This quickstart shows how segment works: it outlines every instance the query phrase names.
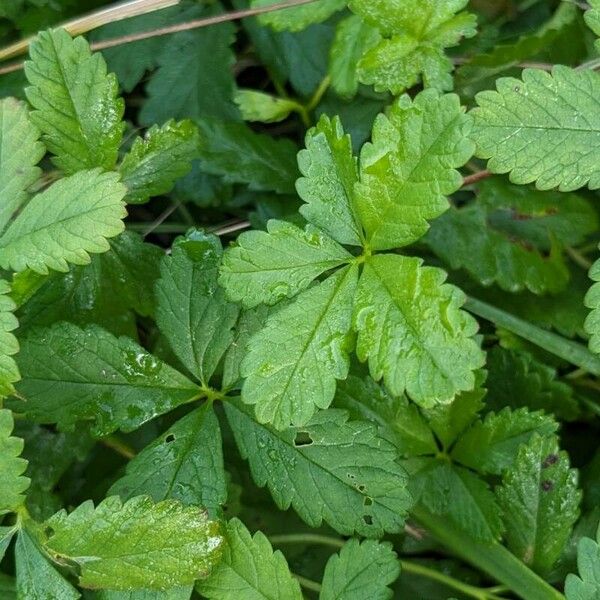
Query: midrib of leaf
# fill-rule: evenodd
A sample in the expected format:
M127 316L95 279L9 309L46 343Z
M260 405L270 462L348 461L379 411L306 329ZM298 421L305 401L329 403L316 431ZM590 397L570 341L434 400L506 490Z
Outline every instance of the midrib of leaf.
M323 311L311 333L310 337L304 346L299 357L294 366L291 374L287 381L287 382L281 396L285 396L287 394L290 384L296 373L301 362L314 339L316 334L326 315L328 315L330 307L337 298L338 293L348 274L352 272L352 268L348 268L347 273L340 277L339 281L326 306L325 310Z
M59 56L58 50L55 45L55 36L49 36L51 42L51 46L55 56L56 61L62 80L59 84L66 90L73 112L77 119L78 124L83 123L81 116L78 111L70 89L68 85L64 69ZM83 128L79 126L82 136L85 141L85 145L89 150L89 146L87 142L87 136L83 133ZM89 61L91 57L86 56L84 60ZM71 138L76 142L79 140ZM64 130L60 132L64 135ZM89 87L88 92L89 94Z

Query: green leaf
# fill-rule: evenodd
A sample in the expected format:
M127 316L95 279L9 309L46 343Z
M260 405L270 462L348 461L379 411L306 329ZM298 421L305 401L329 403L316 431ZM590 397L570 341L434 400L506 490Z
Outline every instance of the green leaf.
M339 382L337 387L334 406L348 411L352 419L370 421L376 425L381 436L395 445L399 453L404 456L417 456L437 453L438 448L432 432L417 406L409 402L405 396L393 396L368 376L360 377L351 374L347 379Z
M234 99L245 121L254 121L266 123L273 123L283 121L293 112L303 110L303 108L298 102L251 89L241 89L236 92Z
M254 405L258 422L271 423L279 430L291 425L304 425L309 421L317 408L326 409L331 403L335 393L336 379L346 379L349 367L350 335L353 300L358 278L358 267L350 266L300 294L296 300L269 315L263 330L255 334L249 341L247 354L242 364L242 376L246 377L242 391L242 398L245 403Z
M59 181L30 200L9 226L0 238L0 267L20 271L28 268L45 275L49 268L64 272L68 271L68 263L81 265L90 263L89 253L106 252L109 248L108 238L113 237L124 230L122 219L126 216L123 199L126 192L116 173L104 173L98 170L83 171Z
M444 450L448 450L456 440L473 421L484 405L483 399L487 390L483 387L485 383L485 371L475 371L475 386L473 390L460 393L455 398L452 403L438 405L426 410L420 409L431 431L441 443Z
M0 101L0 198L0 235L12 218L23 205L28 197L27 189L36 182L40 176L41 172L40 168L36 166L45 153L45 148L38 140L40 133L36 126L31 123L28 111L24 104L13 98L6 98Z
M398 99L390 109L376 118L373 130L372 142L363 146L360 162L360 183L356 189L356 205L370 245L374 250L384 250L407 245L419 239L429 228L428 220L436 218L449 208L446 196L461 188L463 178L456 169L468 161L475 147L468 137L472 121L464 112L456 95L441 95L432 90L419 93L413 101L406 95Z
M513 78L497 79L497 91L486 91L477 95L478 108L473 111L475 123L473 136L477 144L477 157L489 159L488 168L495 173L510 173L511 182L519 184L535 182L538 189L545 190L558 187L559 191L571 191L587 185L592 189L600 188L600 170L597 165L600 154L600 145L598 141L599 113L600 75L592 70L575 70L557 64L550 73L534 69L524 69L521 80Z
M147 446L127 464L125 475L110 488L109 495L119 495L124 501L139 495L149 495L156 501L173 498L187 505L201 506L207 509L212 517L216 516L227 499L227 491L221 444L221 434L218 421L211 405L207 403L179 420L151 444Z
M20 457L23 450L23 439L11 436L14 424L12 413L8 410L0 409L0 471L2 475L0 482L0 515L17 510L25 501L24 493L29 486L30 480L23 475L27 467L27 461Z
M137 138L128 154L124 158L119 168L121 179L128 189L127 202L131 204L142 204L152 197L168 193L173 187L177 179L186 175L192 169L192 160L198 155L198 132L196 126L189 120L177 122L171 120L161 127L155 126L150 129L143 138Z
M109 70L115 73L122 89L128 93L132 92L136 86L144 77L145 73L156 67L157 60L165 44L165 40L160 36L156 36L102 50L102 54L107 62ZM182 6L175 6L159 10L150 13L109 23L88 33L88 39L97 42L148 31L174 24L178 21L185 20L187 11L182 10Z
M246 124L221 121L207 117L197 121L200 131L200 154L203 170L207 173L223 176L226 182L247 184L252 190L268 190L283 193L295 193L294 183L298 175L296 160L297 145L288 139L274 139L267 135L254 133Z
M577 418L580 412L579 404L570 386L558 380L554 369L537 361L528 353L509 350L496 346L489 351L487 356L488 380L488 393L486 399L486 409L499 411L506 406L514 408L526 407L534 411L544 410L563 420L571 421Z
M13 526L14 527L0 527L0 562L3 560L7 549L11 542L14 535L17 531L17 527ZM0 581L0 592L3 591Z
M503 528L498 508L494 496L485 482L468 470L441 460L428 458L416 460L412 466L409 461L406 466L410 474L410 490L416 500L432 512L447 519L475 540L489 542L499 538Z
M346 3L345 0L321 0L320 2L306 6L300 6L274 11L260 15L259 20L262 24L267 25L278 31L284 30L297 31L301 30L312 24L321 22L326 20L334 13L344 8ZM275 4L278 4L278 0L251 0L251 6L254 8L264 7Z
M87 427L79 427L77 431L64 433L20 419L16 422L15 434L23 440L25 445L22 456L28 461L26 474L31 480L30 486L27 491L26 507L32 517L38 521L46 519L62 507L62 500L55 492L55 488L63 476L68 472L71 467L77 468L76 463L85 460L95 443L89 432Z
M161 265L161 277L157 283L156 290L158 302L157 311L157 323L177 356L191 373L206 385L215 372L221 359L233 340L233 329L238 316L238 307L226 300L224 292L217 284L218 270L222 252L221 243L217 237L198 231L191 231L186 238L181 238L172 246L172 254L163 258Z
M75 267L65 274L54 272L45 277L34 275L41 279L41 285L34 295L24 301L17 313L21 335L32 326L48 326L64 319L81 326L92 323L103 326L116 335L127 334L136 337L135 324L132 331L133 310L144 317L154 315L154 284L159 275L159 263L164 251L156 246L144 242L138 234L127 231L110 240L110 250L103 254L92 256L90 265Z
M378 29L384 39L364 54L357 65L360 82L375 86L375 91L390 91L396 95L412 87L422 79L425 87L433 87L443 90L452 89L452 79L450 75L453 68L452 61L445 56L445 49L457 45L463 37L473 37L476 32L476 19L474 15L464 12L455 14L467 5L468 0L448 0L441 5L435 0L350 0L349 8L359 15L370 25Z
M566 578L565 589L566 600L595 600L600 594L600 534L597 536L598 542L588 538L584 538L579 542L577 554L577 561L579 576L570 573Z
M521 446L514 464L504 473L502 484L496 491L506 527L506 539L509 549L526 564L538 572L547 573L560 556L569 538L572 528L578 517L581 494L577 487L577 472L570 468L568 454L560 451L555 437L534 435L527 445Z
M222 539L218 522L208 520L204 511L196 507L186 507L171 499L154 504L148 497L136 497L123 504L115 495L104 500L95 508L91 501L85 502L69 514L62 510L45 522L45 527L51 529L44 545L46 550L56 561L76 565L80 570L80 583L83 587L125 590L136 588L163 590L192 583L198 578L207 576L220 558Z
M324 521L341 534L346 535L358 534L367 537L380 537L384 532L393 533L402 531L411 499L406 489L406 473L396 461L397 452L394 446L379 436L375 426L363 421L348 421L345 411L329 410L318 412L307 426L279 431L255 421L248 408L239 402L229 401L225 405L226 414L242 456L250 462L250 469L254 480L261 487L267 485L278 507L282 509L293 507L301 518L312 527L317 527Z
M600 36L600 4L599 0L589 0L588 4L590 8L584 12L584 17L585 21L589 28L598 36ZM600 41L596 39L595 45L598 50L600 47Z
M265 305L261 305L254 309L246 310L241 312L234 331L234 339L224 357L223 366L222 389L229 390L237 386L240 382L241 378L240 371L242 362L246 354L246 349L248 342L252 336L263 328L271 309ZM272 310L278 310L278 306L276 308Z
M405 392L418 404L425 407L431 407L439 403L449 403L458 392L472 390L475 384L474 370L484 365L484 356L473 337L477 330L477 322L460 308L466 298L458 289L444 282L446 274L438 268L423 267L421 259L395 255L378 255L367 259L359 282L354 309L354 327L358 333L357 354L361 362L368 360L371 376L376 380L384 379L386 386L393 395L400 395Z
M115 166L124 128L122 121L124 102L117 97L118 85L115 76L107 73L106 63L100 53L91 53L87 42L82 36L72 40L66 31L59 29L40 33L30 47L30 59L25 66L25 72L31 86L26 91L28 99L34 109L31 115L32 120L42 132L42 138L49 151L55 155L52 162L68 175L81 170L100 167L109 170Z
M258 600L263 598L271 600L302 600L303 597L297 580L291 575L284 555L279 551L274 552L266 536L259 531L252 536L240 520L233 518L227 525L227 544L224 549L222 559L209 578L196 584L196 590L210 600L230 600L235 593L235 600Z
M142 108L139 118L142 124L147 125L164 122L172 118L178 119L189 118L195 120L212 117L228 120L239 120L239 112L233 101L235 86L233 71L235 56L230 47L235 38L235 27L230 23L221 23L215 25L181 33L168 39L161 48L156 60L158 67L146 87L147 99ZM194 20L200 17L206 17L218 11L218 5L208 13L197 6L193 7L182 16L182 20Z
M585 296L584 303L591 311L586 318L584 325L586 332L590 335L589 346L592 352L600 353L600 259L594 263L589 272L590 279L594 282Z
M579 195L554 192L540 192L508 184L498 178L482 182L476 201L459 209L451 209L433 224L426 239L434 252L455 269L464 268L483 285L497 284L506 291L517 292L526 288L536 294L555 293L565 288L569 279L569 272L561 251L562 244L577 245L583 242L589 234L597 228L597 216L591 205Z
M370 600L389 600L394 596L392 591L388 586L400 575L400 563L391 543L364 539L362 543L355 539L350 539L343 547L338 554L333 555L327 562L323 578L322 590L319 596L319 600L362 600L366 598Z
M500 474L506 469L511 467L520 447L528 442L536 433L542 436L550 436L556 432L558 425L553 419L542 412L530 412L524 408L513 411L506 408L498 413L489 413L484 420L478 420L462 435L453 449L451 455L454 460L470 468L483 474Z
M309 130L306 136L306 149L299 152L298 157L299 168L303 176L296 183L297 190L302 199L307 203L300 208L300 213L309 221L324 231L341 244L361 245L362 233L355 212L354 188L358 180L357 162L352 151L352 142L350 136L345 134L340 119L336 117L332 120L323 114L316 127Z
M353 15L342 20L337 24L335 37L331 47L330 54L329 74L331 78L331 86L340 97L349 99L356 95L359 85L357 65L364 53L381 40L378 30L368 24L358 15Z
M95 325L82 329L68 323L61 323L52 327L37 329L23 339L19 360L23 378L17 387L19 395L25 400L14 403L15 409L25 412L28 418L39 423L58 423L62 429L71 430L81 421L91 421L93 433L97 436L107 435L117 429L132 431L151 419L199 397L200 389L185 377L147 352L129 338L117 338Z
M25 529L20 529L15 548L15 554L17 585L17 597L29 600L77 600L81 596L73 586L57 572L46 559Z
M350 261L353 257L343 248L317 228L307 224L304 230L288 222L271 219L267 224L267 232L253 231L243 233L238 237L237 244L225 253L219 283L224 287L231 301L240 302L248 309L263 303L272 305L285 298L291 298L309 286L313 280L323 273Z
M10 296L10 285L4 280L0 278L0 400L5 397L11 395L14 391L14 383L20 379L19 371L16 363L13 357L19 350L19 344L16 336L12 333L18 326L18 322L13 313L16 307L15 303Z

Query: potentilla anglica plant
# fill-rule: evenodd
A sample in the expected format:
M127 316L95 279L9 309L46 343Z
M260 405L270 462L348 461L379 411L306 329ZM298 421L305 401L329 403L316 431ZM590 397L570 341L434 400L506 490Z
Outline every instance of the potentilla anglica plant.
M98 0L0 0L0 58L16 60L0 64L0 600L387 600L600 600L600 262L598 258L600 169L600 0L577 2L553 0L232 0L135 0L114 6Z

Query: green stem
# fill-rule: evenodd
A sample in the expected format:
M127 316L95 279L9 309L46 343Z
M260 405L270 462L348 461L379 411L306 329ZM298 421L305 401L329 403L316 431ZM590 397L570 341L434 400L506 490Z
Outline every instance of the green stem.
M301 534L293 534L273 535L269 537L270 542L275 545L288 544L311 544L329 546L340 550L344 545L344 540L328 536L309 533L303 533Z
M318 106L326 92L331 84L331 78L327 75L321 82L319 86L305 107L306 111L310 113Z
M502 600L490 591L470 585L416 562L405 560L400 560L403 572L410 573L439 582L476 600ZM336 549L340 549L346 544L344 540L324 535L308 533L303 533L299 534L287 534L270 536L269 540L273 545L294 544L309 544L328 546Z
M518 596L524 600L565 600L563 595L531 570L500 544L496 542L484 543L475 541L451 525L447 519L432 514L421 506L417 505L412 509L412 514L437 540L462 559L485 572L499 582L505 585Z
M465 305L466 309L476 315L492 322L497 326L505 329L523 338L545 350L583 369L589 373L600 376L600 358L591 353L586 347L551 332L547 331L500 309L474 298L469 298Z
M319 593L322 588L321 584L297 574L293 573L293 577L295 577L303 588Z
M123 457L129 460L133 459L136 455L135 450L123 442L115 436L110 436L103 438L99 441L105 446L111 449Z
M460 592L476 600L503 600L499 597L488 590L480 588L467 584L447 575L418 563L410 561L401 560L402 571L433 580L443 584L447 587Z

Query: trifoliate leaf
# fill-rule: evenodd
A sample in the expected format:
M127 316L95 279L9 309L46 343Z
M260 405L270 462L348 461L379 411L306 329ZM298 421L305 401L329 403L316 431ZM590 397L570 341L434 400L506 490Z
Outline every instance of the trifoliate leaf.
M462 37L473 37L476 32L476 19L474 15L464 12L456 14L467 5L468 0L452 0L440 3L435 0L351 0L348 5L352 11L359 15L370 25L377 28L383 37L381 41L363 55L357 65L360 82L375 86L376 91L390 91L396 95L415 85L422 79L425 86L445 90L452 89L452 79L450 75L453 68L451 60L445 56L444 49L458 44Z
M26 91L28 99L34 109L31 115L32 120L42 132L42 138L49 151L54 154L53 163L68 175L81 170L99 167L110 171L115 165L124 127L122 119L125 104L117 96L118 86L115 76L107 73L106 63L100 53L91 53L87 41L81 37L72 39L66 31L59 29L40 33L30 47L30 59L25 66L25 73L31 85Z
M371 376L377 380L384 379L387 388L396 396L406 392L417 404L427 407L450 402L458 392L471 390L475 384L474 370L483 365L484 355L472 337L477 332L477 322L460 308L464 301L464 295L455 287L444 283L446 274L438 268L423 267L421 259L395 255L376 255L367 260L359 282L354 311L354 327L358 333L357 354L361 361L368 361Z
M124 158L119 168L121 179L128 189L127 202L133 204L139 204L145 202L151 197L161 195L171 191L177 179L186 175L192 169L192 160L198 155L198 132L196 126L190 121L186 120L181 122L169 121L161 127L155 126L150 129L143 138L137 138L128 154Z
M221 444L221 436L219 424L211 405L207 403L179 420L151 444L145 448L128 463L125 474L110 488L110 495L115 494L126 500L139 495L149 495L156 501L172 498L178 500L186 505L194 505L206 508L211 516L215 516L227 498L227 491Z
M240 520L233 518L226 527L227 544L224 549L222 560L209 577L196 585L197 591L210 600L230 600L234 593L236 600L258 600L262 598L272 600L302 600L303 597L297 580L291 575L284 555L279 551L274 552L266 536L258 530L253 537Z
M179 119L189 118L195 120L210 116L227 120L239 120L239 112L233 101L235 86L233 67L236 58L230 46L235 41L235 27L230 23L221 23L208 27L182 32L164 42L157 57L158 68L151 78L146 88L148 98L141 109L139 119L142 124L147 125L164 122L172 118ZM208 13L201 6L193 6L181 16L183 20L193 20L218 11L218 5Z
M566 579L565 586L565 592L566 600L594 600L600 596L600 533L595 541L589 538L583 538L579 543L577 551L577 563L579 575L569 574Z
M599 0L589 0L588 4L590 8L584 12L584 16L585 22L596 35L600 37L600 4ZM597 48L600 48L600 40L596 40L595 44Z
M291 425L303 425L307 423L317 408L326 409L333 400L337 379L346 379L349 367L350 336L353 299L356 290L358 271L356 265L344 269L322 282L303 292L294 302L271 314L266 321L265 328L253 336L248 343L248 352L242 364L241 373L246 379L242 391L242 398L245 403L254 405L258 422L271 423L279 430Z
M363 600L367 598L371 600L390 600L394 594L388 586L400 575L400 564L391 544L387 542L380 542L372 540L365 540L361 543L355 539L350 539L343 547L338 554L333 555L327 563L323 577L322 590L319 596L319 600Z
M240 89L235 94L234 99L245 121L269 123L279 122L286 119L293 112L298 111L304 108L295 101L275 96L255 90L247 89Z
M57 182L28 202L0 238L0 267L20 271L28 268L45 275L49 268L66 272L70 263L81 265L90 263L89 253L106 252L109 248L108 238L114 237L124 229L123 219L126 215L123 199L126 192L116 173L104 173L98 170L80 172Z
M385 115L380 113L374 124L372 142L363 146L360 164L360 183L356 189L356 206L372 249L383 250L407 245L419 239L429 228L428 220L434 219L447 210L449 205L446 196L461 188L463 178L455 168L463 165L471 157L474 147L468 136L472 120L464 112L456 95L440 95L429 89L412 99L403 95Z
M90 265L74 267L67 273L52 273L42 279L41 287L21 306L17 314L21 333L33 326L46 326L65 320L81 325L93 323L103 326L116 335L127 334L135 338L135 327L132 332L133 310L143 316L154 315L154 284L159 274L159 263L164 251L156 246L144 242L138 234L127 231L110 240L110 251L92 257Z
M247 184L253 190L268 190L283 193L295 193L294 183L298 175L296 160L297 146L287 138L277 140L265 135L254 133L246 124L221 121L214 119L204 118L197 121L200 131L200 155L204 172L222 176L228 182Z
M484 405L483 398L487 392L484 387L485 377L485 371L475 371L475 386L473 390L460 393L450 404L441 404L429 409L420 411L425 419L430 430L441 443L444 450L448 450L456 440L473 421Z
M330 50L330 59L329 72L331 79L331 85L338 95L344 98L352 98L357 93L359 85L357 65L363 55L381 39L378 30L368 24L358 15L353 15L342 20L337 24L335 37Z
M297 31L302 30L312 24L324 21L334 13L344 8L346 3L345 0L322 0L317 3L306 6L301 6L283 9L263 14L259 17L259 21L265 25L269 25L274 29L278 31L284 30ZM256 8L263 7L278 3L278 0L251 0L251 7Z
M535 360L530 354L504 349L496 345L487 355L488 381L488 391L486 402L486 409L499 411L508 406L515 408L527 407L531 410L537 411L542 410L566 421L571 421L577 418L581 412L571 386L556 379L556 370Z
M541 412L530 412L524 408L513 411L507 408L498 413L490 413L482 420L476 421L466 432L462 434L452 451L451 455L454 460L470 468L483 474L500 474L507 468L511 467L521 445L527 444L533 435L550 436L555 433L558 427L558 423L548 416Z
M497 284L506 291L517 292L526 288L535 294L555 293L565 288L569 278L569 272L560 248L561 243L579 245L597 226L597 218L594 210L586 200L576 195L553 192L540 192L508 184L499 179L482 182L476 201L459 209L452 209L433 223L426 239L434 252L454 268L465 268L483 285Z
M403 396L393 396L368 376L360 377L351 374L347 379L339 382L337 387L334 406L348 411L352 419L370 421L377 425L380 435L395 445L400 454L406 456L417 456L437 453L438 448L431 430L416 405L412 404Z
M592 70L576 70L556 64L551 74L537 69L524 69L521 80L513 78L497 79L497 91L486 91L477 95L478 107L473 112L475 122L473 137L477 144L477 157L489 159L488 168L495 173L510 173L511 181L518 184L536 182L537 189L546 190L558 187L559 191L571 191L587 185L592 189L600 188L600 170L598 166L600 150L597 133L599 114L600 74Z
M38 423L58 423L62 429L72 430L79 421L91 421L94 434L98 436L106 435L116 430L131 431L158 415L163 414L184 403L192 401L200 396L200 389L180 373L148 353L129 338L117 338L95 325L82 329L68 323L60 323L52 327L36 329L23 339L19 362L23 377L17 388L22 401L14 404L16 410L25 412L30 419Z
M242 456L249 461L253 478L260 487L267 485L278 507L284 510L292 506L303 520L313 527L317 527L324 521L341 534L350 535L354 533L367 537L379 537L384 532L392 533L402 531L411 499L406 489L406 477L404 469L396 462L397 451L393 445L377 435L376 426L363 421L348 421L345 411L329 410L318 412L307 426L279 431L255 421L249 409L238 401L227 401L225 410Z
M600 260L597 260L590 269L589 274L590 279L594 282L587 293L584 300L585 306L591 309L591 310L584 323L585 330L590 335L589 346L593 352L600 353Z
M498 508L493 495L486 483L467 469L452 465L446 461L429 458L425 459L416 459L414 464L406 463L411 476L410 481L410 490L416 501L424 505L429 511L446 519L457 526L465 533L479 541L491 541L499 538L503 528Z
M309 225L304 230L286 221L270 220L267 225L267 232L253 231L243 233L238 237L237 244L225 253L219 282L225 289L231 301L240 302L249 309L263 303L272 305L285 298L291 298L309 286L313 280L323 273L350 261L353 257L347 251L317 228Z
M25 529L20 529L15 548L15 555L17 586L17 598L32 600L76 600L82 596L67 580L63 578L44 556L38 548L36 544Z
M19 350L19 344L16 337L12 332L18 327L18 322L13 313L16 307L14 302L9 295L10 291L10 287L8 283L0 278L0 400L14 392L14 388L13 384L19 380L20 376L17 365L13 357Z
M5 98L0 103L0 235L13 216L23 205L28 196L27 190L39 178L41 170L36 166L45 153L45 148L38 140L40 133L36 126L31 123L28 111L24 104L13 98Z
M171 256L164 256L161 266L161 276L156 287L158 301L157 312L157 322L174 352L190 372L207 385L233 338L233 329L238 316L238 307L226 300L223 290L217 286L218 269L222 253L221 243L216 236L207 235L200 231L193 231L185 238L180 238L173 246Z
M308 131L306 138L306 148L298 153L298 165L303 176L296 183L297 190L302 199L307 203L300 208L300 213L309 221L327 233L337 241L343 244L361 245L362 233L356 216L354 188L358 178L357 160L353 155L351 137L345 134L340 120L336 117L332 120L323 114L316 126Z
M535 434L527 445L521 446L514 463L504 474L502 484L496 491L506 527L506 539L509 549L527 565L542 573L547 573L560 556L569 538L573 526L579 515L579 505L581 494L577 487L577 472L570 468L568 454L559 450L555 436L542 437Z
M23 450L23 439L11 436L14 424L12 413L3 408L0 412L0 472L2 476L0 480L0 515L14 511L24 503L25 497L23 493L29 488L30 480L22 475L27 467L27 461L20 457Z
M77 565L80 570L80 583L83 587L122 590L141 588L163 590L193 583L196 579L207 576L220 559L222 539L218 522L208 520L202 508L184 506L176 501L168 500L155 504L150 498L143 496L134 498L123 504L115 495L104 500L95 508L91 501L85 502L68 515L65 510L58 513L44 523L48 537L44 545L46 551L59 563Z

